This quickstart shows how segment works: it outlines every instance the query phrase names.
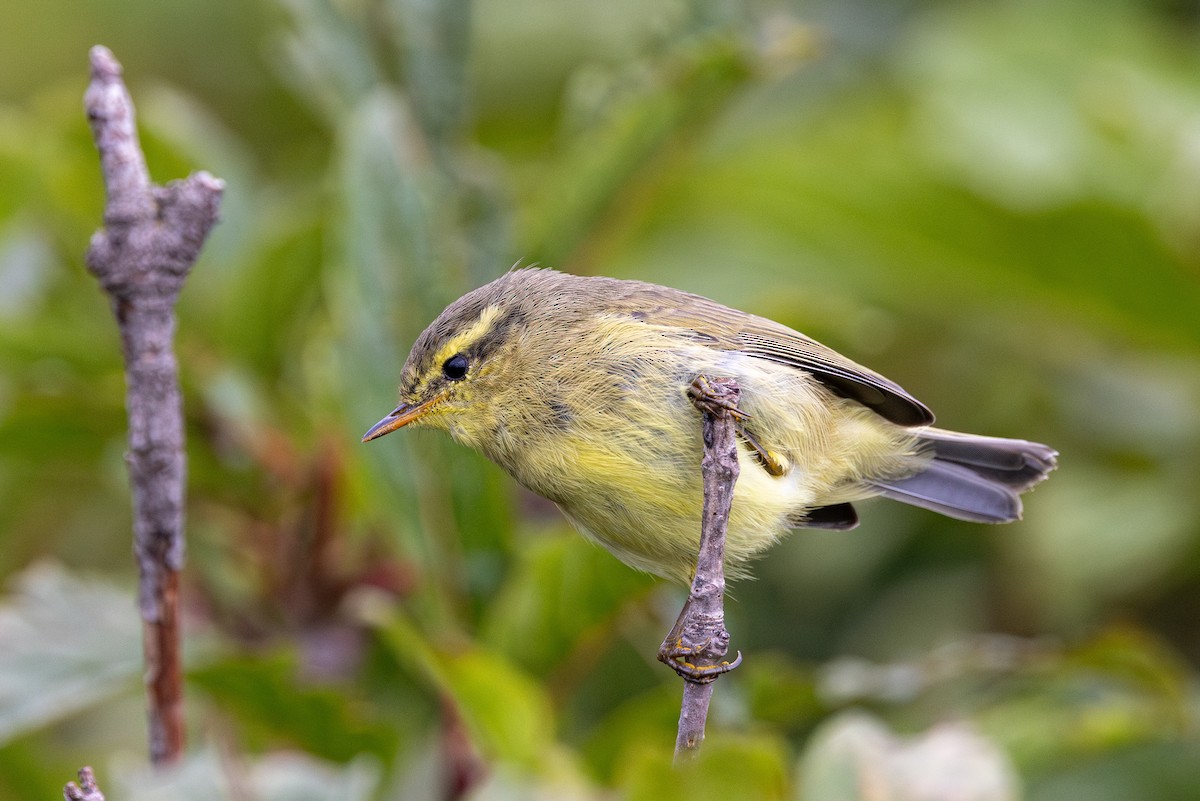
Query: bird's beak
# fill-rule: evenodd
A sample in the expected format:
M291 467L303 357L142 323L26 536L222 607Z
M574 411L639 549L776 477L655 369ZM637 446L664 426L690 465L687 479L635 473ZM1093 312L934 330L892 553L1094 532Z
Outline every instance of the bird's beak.
M419 404L412 404L402 403L384 418L369 429L361 439L364 443L392 432L416 420L430 410L433 401L427 401Z

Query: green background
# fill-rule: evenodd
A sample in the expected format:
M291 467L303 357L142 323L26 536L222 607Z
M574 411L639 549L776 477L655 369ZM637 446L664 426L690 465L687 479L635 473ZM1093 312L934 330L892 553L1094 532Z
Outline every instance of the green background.
M1185 2L547 2L543 0L319 0L73 3L8 0L0 38L0 756L0 799L52 798L80 764L94 764L110 798L618 798L923 799L920 781L950 781L962 799L1200 799L1200 14ZM410 342L449 300L520 262L676 285L794 326L893 378L933 408L946 428L1045 441L1062 451L1060 471L1027 499L1025 522L994 529L884 502L863 504L855 532L795 532L732 589L728 624L746 665L718 683L702 765L686 777L668 771L681 683L652 657L683 592L633 572L573 534L551 505L521 492L499 469L434 433L409 431L363 447L357 437L395 404L395 383ZM178 337L190 459L185 588L190 756L177 775L147 776L124 446L123 379L114 322L81 257L102 213L102 184L81 105L89 46L105 43L125 65L152 174L161 182L204 168L228 183L222 218L183 292Z

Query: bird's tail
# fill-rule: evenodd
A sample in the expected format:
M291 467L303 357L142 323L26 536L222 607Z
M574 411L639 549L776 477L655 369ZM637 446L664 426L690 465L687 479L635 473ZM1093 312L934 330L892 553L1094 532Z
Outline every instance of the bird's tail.
M975 522L1002 523L1020 519L1022 511L1020 494L1044 479L1057 465L1057 452L1046 445L1028 441L962 434L933 428L920 432L921 447L934 456L922 471L906 478L871 482L884 497L932 510L954 518Z

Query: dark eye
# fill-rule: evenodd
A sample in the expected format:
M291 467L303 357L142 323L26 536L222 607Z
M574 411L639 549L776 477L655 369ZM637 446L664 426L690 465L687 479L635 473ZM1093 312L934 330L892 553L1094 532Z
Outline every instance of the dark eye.
M453 356L446 360L442 366L442 370L445 377L451 380L460 380L466 376L469 365L468 359L461 353Z

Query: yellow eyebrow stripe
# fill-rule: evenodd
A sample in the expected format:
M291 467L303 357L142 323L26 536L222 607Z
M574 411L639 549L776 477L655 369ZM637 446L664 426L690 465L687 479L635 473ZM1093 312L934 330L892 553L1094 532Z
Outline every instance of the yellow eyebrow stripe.
M463 351L486 335L492 328L495 321L502 313L500 307L495 305L489 305L483 309L477 321L442 345L437 352L433 363L439 365L451 357Z

